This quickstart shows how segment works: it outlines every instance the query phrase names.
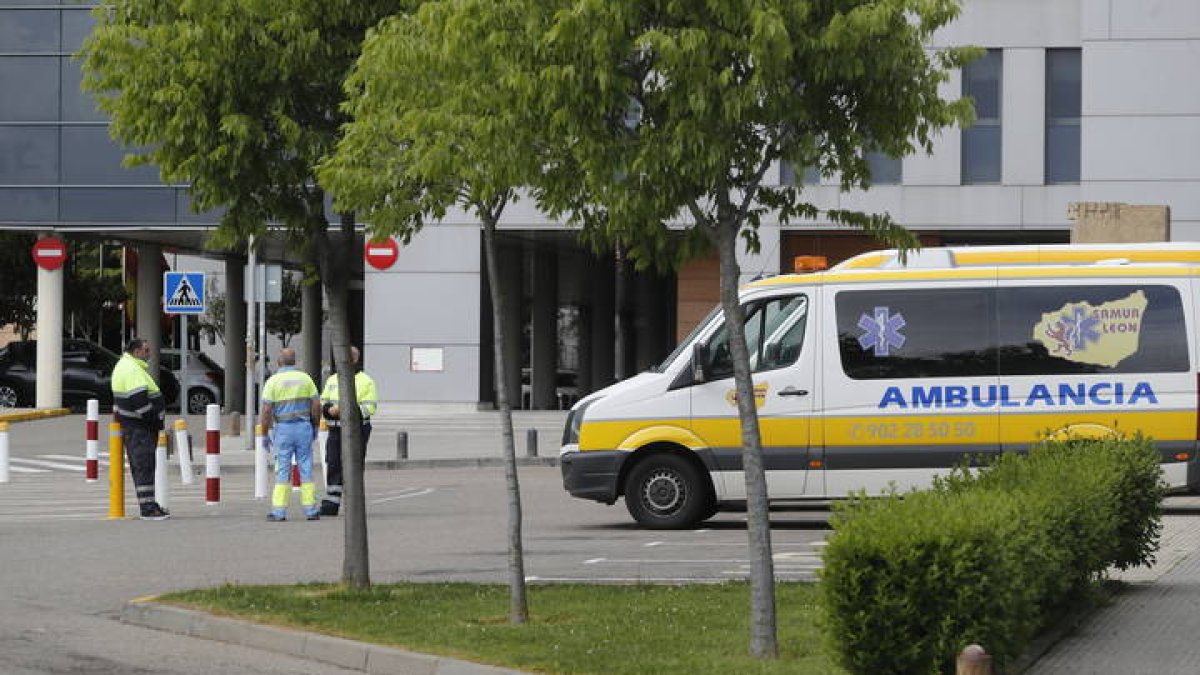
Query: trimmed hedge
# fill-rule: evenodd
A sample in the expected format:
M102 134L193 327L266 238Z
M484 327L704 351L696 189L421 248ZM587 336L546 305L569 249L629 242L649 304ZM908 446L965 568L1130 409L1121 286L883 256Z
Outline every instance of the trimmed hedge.
M1152 563L1161 530L1161 502L1164 492L1157 450L1146 438L1054 441L1038 445L1027 455L1008 453L977 472L959 468L928 490L875 497L859 495L836 507L822 573L821 603L828 637L841 664L852 673L952 673L955 656L969 643L983 644L1001 669L1022 653L1050 614L1065 607L1113 566L1121 569Z

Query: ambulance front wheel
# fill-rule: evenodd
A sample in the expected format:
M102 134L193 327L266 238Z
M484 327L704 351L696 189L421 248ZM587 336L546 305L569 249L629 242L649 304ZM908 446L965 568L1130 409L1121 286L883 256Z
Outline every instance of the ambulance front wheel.
M713 515L714 498L708 483L698 467L684 458L673 454L656 454L641 461L630 471L625 487L625 500L628 511L639 524L652 529L677 529L689 527Z

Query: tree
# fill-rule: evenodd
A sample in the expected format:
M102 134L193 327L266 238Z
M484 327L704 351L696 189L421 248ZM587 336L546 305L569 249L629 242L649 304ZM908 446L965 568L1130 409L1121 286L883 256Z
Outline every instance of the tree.
M37 237L30 234L0 232L0 288L4 289L0 296L0 326L14 325L23 340L28 338L36 323L37 271L33 261L31 251Z
M276 303L267 303L266 316L267 331L278 337L284 347L289 346L291 337L301 332L302 314L302 293L300 283L289 273L285 273L282 278L281 295L281 301Z
M502 292L495 241L497 225L505 209L539 171L536 134L522 107L493 105L505 99L502 71L495 70L492 55L527 52L520 4L477 0L425 4L415 15L390 18L371 34L347 86L350 97L346 107L353 116L334 158L324 165L319 177L336 195L339 208L360 211L377 237L399 234L406 244L427 219L438 220L455 205L473 213L481 220L492 305L497 406L501 414L508 514L508 572L510 584L510 622L523 623L528 619L522 538L522 515L509 390L504 364L505 306L511 299Z
M339 213L339 225L332 234L324 208L325 192L315 179L314 166L333 150L342 121L343 80L359 53L365 32L382 18L408 8L401 0L362 0L333 3L274 0L192 0L166 3L155 0L117 0L94 10L98 25L83 47L84 87L98 95L100 108L111 116L110 133L120 142L146 150L127 156L128 165L155 164L167 182L187 183L196 210L225 209L211 245L217 248L237 248L252 237L266 236L269 223L278 223L288 241L307 259L317 258L329 304L335 365L343 402L356 400L349 354L348 275L359 252L353 213ZM359 408L344 404L345 546L342 575L345 584L359 589L370 585Z
M842 0L835 2L784 0L692 0L683 2L610 0L549 8L530 0L533 11L555 12L542 44L544 65L526 76L526 99L541 108L547 144L564 149L587 170L575 195L547 191L544 204L583 222L592 238L623 242L640 265L663 259L674 235L663 223L679 221L689 237L702 237L717 249L720 262L720 297L730 334L748 504L748 535L751 554L751 654L770 658L777 653L772 562L766 484L743 313L738 297L737 241L757 250L757 230L764 215L774 213L782 223L820 215L816 206L805 201L800 186L774 186L764 179L777 162L816 167L826 176L838 176L843 190L869 187L871 176L864 154L875 150L896 157L931 146L932 135L943 127L971 119L970 101L942 101L937 86L974 54L972 49L927 49L932 33L958 15L958 0ZM823 214L833 222L856 227L903 249L917 245L914 237L887 215L833 210Z

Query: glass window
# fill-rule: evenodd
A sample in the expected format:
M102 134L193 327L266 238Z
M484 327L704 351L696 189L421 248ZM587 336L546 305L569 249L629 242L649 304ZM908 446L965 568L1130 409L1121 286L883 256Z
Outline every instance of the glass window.
M963 67L963 96L969 97L974 101L976 118L972 126L962 131L962 180L964 184L1001 182L1001 172L1002 50L989 49L984 56Z
M73 53L79 50L84 40L91 32L95 25L95 19L91 14L91 7L84 7L79 9L71 9L62 12L62 43L63 51Z
M0 11L0 52L46 52L57 53L61 52L60 37L60 12L56 10L25 10L15 9Z
M844 291L837 294L836 305L839 348L844 372L853 379L875 379L992 376L996 373L996 355L993 347L992 292L988 289L908 289L876 291Z
M64 221L76 223L158 223L175 221L175 202L173 188L62 188L61 193L61 216Z
M0 188L0 204L4 205L0 217L5 222L12 223L41 222L55 222L58 218L58 207L57 198L58 192L56 188Z
M11 185L52 185L58 183L59 132L56 127L24 127L0 127L0 184Z
M1178 291L1170 286L1129 285L1125 286L1084 286L1004 288L998 299L998 337L1000 348L1000 373L1007 375L1169 372L1188 371L1189 362L1185 320Z
M0 56L0 90L7 93L0 97L0 121L7 122L19 121L28 122L54 122L58 120L59 108L58 102L59 94L59 56Z
M1046 130L1045 167L1046 183L1079 183L1080 176L1081 56L1081 49L1047 49L1046 54Z
M781 172L780 184L784 185L795 186L797 178L795 168L791 163L785 161L780 164ZM821 182L821 177L819 169L815 167L805 167L800 178L803 185L819 185Z
M866 154L865 158L869 164L872 178L872 183L876 185L897 185L902 183L902 160L898 158L893 158L881 152L871 152Z
M160 182L157 168L151 165L132 168L122 166L122 160L129 150L121 147L109 137L107 126L64 126L62 130L63 184L97 185L130 184L156 184Z
M745 329L752 373L782 368L793 364L798 358L802 349L807 315L808 301L806 296L798 295L754 302L746 306L746 318ZM733 367L727 326L723 325L708 342L708 360L705 366L705 375L710 380L733 376Z
M70 57L59 57L61 61L61 87L62 97L61 120L67 122L94 121L106 121L107 117L97 108L92 94L83 92L81 88L82 77L81 62Z

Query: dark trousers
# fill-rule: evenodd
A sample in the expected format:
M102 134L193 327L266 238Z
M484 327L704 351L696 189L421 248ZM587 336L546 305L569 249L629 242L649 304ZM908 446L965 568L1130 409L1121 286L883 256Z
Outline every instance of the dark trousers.
M156 460L155 454L158 436L158 431L151 427L134 424L122 424L123 443L133 479L139 506L143 511L155 502L154 496L154 479Z
M340 504L343 484L342 450L341 427L330 427L326 446L325 460L327 469L326 474L326 495L323 501L333 504ZM366 450L372 428L370 422L362 424L362 452L360 456L360 462L365 462Z

